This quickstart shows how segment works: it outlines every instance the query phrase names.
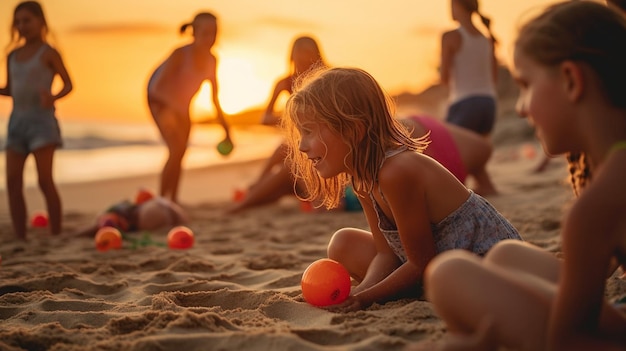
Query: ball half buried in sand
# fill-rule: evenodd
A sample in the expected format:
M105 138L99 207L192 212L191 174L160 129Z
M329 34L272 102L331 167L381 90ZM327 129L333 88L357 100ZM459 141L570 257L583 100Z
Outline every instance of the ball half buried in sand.
M322 307L337 304L343 302L349 295L351 287L351 282L349 273L339 262L327 258L320 259L312 263L304 272L301 281L301 287L303 296L306 301L313 306Z
M99 251L107 251L111 249L120 249L122 246L122 236L119 230L117 228L106 226L99 229L95 235L95 239L96 249Z

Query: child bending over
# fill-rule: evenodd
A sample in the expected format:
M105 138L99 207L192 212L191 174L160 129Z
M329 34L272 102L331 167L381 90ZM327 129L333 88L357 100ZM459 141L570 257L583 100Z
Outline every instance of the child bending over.
M344 265L359 283L345 302L332 308L339 311L356 310L402 296L418 296L425 267L430 260L442 251L460 248L479 254L485 254L492 245L503 239L521 239L516 229L483 198L466 188L457 178L438 162L422 153L428 144L425 138L412 139L409 130L393 117L391 101L372 76L360 69L344 68L331 68L314 72L297 87L287 103L283 124L287 131L288 139L287 164L291 165L294 176L305 184L306 200L315 201L329 208L339 205L346 186L350 184L357 194L372 232L354 228L344 228L334 234L328 246L328 256Z

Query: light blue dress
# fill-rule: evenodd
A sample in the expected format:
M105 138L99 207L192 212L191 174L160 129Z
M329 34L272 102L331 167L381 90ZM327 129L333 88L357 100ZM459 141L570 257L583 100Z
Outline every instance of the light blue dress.
M54 78L54 71L42 64L41 59L44 52L50 47L44 43L31 58L25 61L18 61L15 56L15 52L9 55L8 61L9 73L11 83L10 91L13 101L13 106L8 125L6 148L25 154L28 154L37 149L49 145L62 146L61 132L55 114L55 107L42 107L40 95L42 91L49 92Z

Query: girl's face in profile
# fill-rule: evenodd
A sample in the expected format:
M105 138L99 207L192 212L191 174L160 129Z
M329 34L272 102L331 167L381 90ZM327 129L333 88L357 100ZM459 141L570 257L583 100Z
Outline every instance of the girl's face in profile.
M301 138L299 146L299 150L307 155L309 160L322 178L330 178L345 172L350 172L345 163L346 156L349 151L348 145L333 131L324 123L316 121L311 118L307 118L300 123L298 128Z
M546 152L553 155L561 154L570 151L571 146L571 136L576 134L571 129L570 111L567 102L567 92L563 87L567 86L559 68L545 67L521 52L516 50L514 56L514 62L515 70L514 75L520 90L516 106L516 110L519 115L528 119L529 123L535 127L536 134Z
M40 39L43 27L43 23L40 18L39 18L29 11L24 9L20 9L15 13L14 22L15 28L18 32L20 37L21 37L28 41L36 39Z
M210 48L214 45L216 40L217 34L217 24L214 20L210 19L201 19L196 21L193 25L193 33L195 41L202 46Z

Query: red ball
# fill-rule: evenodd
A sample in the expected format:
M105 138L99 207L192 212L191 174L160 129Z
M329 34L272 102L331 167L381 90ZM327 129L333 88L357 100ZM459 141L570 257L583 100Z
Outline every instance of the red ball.
M95 239L96 249L99 251L107 251L111 249L120 249L122 246L122 236L119 230L114 227L106 226L99 229L95 235Z
M48 224L48 217L46 213L44 212L36 212L31 219L31 225L32 227L41 228L46 227Z
M167 237L168 247L172 249L187 249L192 247L194 243L194 235L191 229L187 227L183 226L178 226L171 229L168 233Z
M154 198L154 194L149 190L144 188L140 188L137 192L135 198L135 204L139 205Z
M337 304L342 302L349 296L351 288L351 281L349 273L339 262L327 258L320 259L312 263L304 272L301 281L301 286L303 297L310 305L321 307Z

